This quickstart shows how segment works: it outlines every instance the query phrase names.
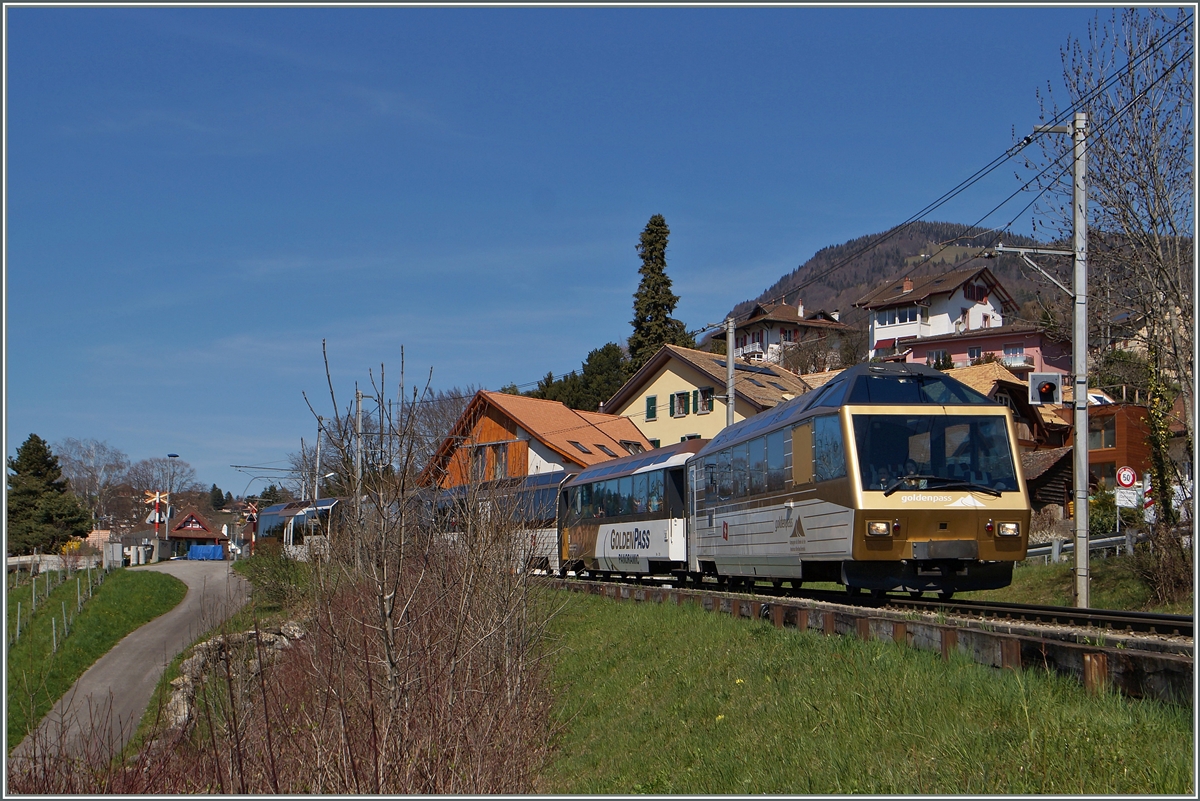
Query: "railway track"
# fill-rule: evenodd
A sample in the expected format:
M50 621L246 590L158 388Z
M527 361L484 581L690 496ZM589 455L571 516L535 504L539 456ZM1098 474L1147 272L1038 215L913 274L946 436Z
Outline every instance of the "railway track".
M734 589L707 582L697 585L675 585L673 577L658 577L640 582L614 575L604 581L646 586L657 584L714 593L747 594L818 601L868 609L884 609L903 612L914 611L977 620L1004 621L1013 625L1028 624L1078 629L1094 629L1113 634L1144 635L1192 639L1194 635L1194 616L1125 611L964 600L946 600L931 598L912 598L901 595L870 596L866 594L852 595L842 591L792 589L761 584Z

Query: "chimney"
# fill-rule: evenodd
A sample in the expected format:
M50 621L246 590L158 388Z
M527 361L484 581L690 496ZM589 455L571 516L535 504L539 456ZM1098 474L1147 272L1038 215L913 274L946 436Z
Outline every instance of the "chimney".
M804 316L804 308L802 300L798 296L797 301L797 316L802 319Z
M909 277L905 277L903 281L903 292L909 292L913 290L914 286L912 279Z

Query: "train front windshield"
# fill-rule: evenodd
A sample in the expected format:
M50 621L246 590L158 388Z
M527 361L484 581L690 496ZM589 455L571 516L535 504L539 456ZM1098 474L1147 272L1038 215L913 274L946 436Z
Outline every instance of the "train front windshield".
M869 414L852 416L862 488L873 490L967 486L998 492L1014 491L1019 489L1005 417L998 416L962 416Z

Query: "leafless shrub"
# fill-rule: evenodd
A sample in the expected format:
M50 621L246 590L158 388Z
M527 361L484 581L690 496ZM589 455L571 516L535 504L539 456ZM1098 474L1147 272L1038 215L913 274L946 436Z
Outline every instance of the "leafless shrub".
M529 793L547 755L551 736L544 626L551 615L544 596L532 591L536 579L527 570L529 536L501 499L473 485L454 497L450 513L437 511L436 496L417 484L414 460L421 444L412 414L393 413L380 390L371 396L378 425L369 449L353 424L359 412L328 417L326 446L341 485L356 487L343 522L329 531L329 559L309 562L304 637L273 653L267 637L252 637L243 650L219 648L195 694L193 724L185 730L171 730L165 715L148 743L130 760L60 758L9 776L10 788L22 792L377 794L420 793Z
M1151 528L1149 538L1135 547L1132 561L1133 571L1152 589L1154 601L1159 604L1173 604L1184 600L1193 589L1194 573L1194 555L1190 542L1190 531L1188 535L1189 542L1185 544L1183 529L1160 524Z

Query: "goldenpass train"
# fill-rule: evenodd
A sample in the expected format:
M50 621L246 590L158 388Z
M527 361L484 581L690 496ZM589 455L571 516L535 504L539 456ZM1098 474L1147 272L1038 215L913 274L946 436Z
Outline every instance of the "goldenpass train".
M935 593L947 598L956 592L1002 587L1010 583L1014 563L1026 557L1030 507L1009 409L939 371L912 364L866 364L847 369L818 389L727 428L710 441L693 440L595 465L561 481L557 516L558 552L546 562L567 573L597 577L662 575L698 584L709 577L722 585L750 587L759 580L798 587L805 581L842 583L848 591Z

